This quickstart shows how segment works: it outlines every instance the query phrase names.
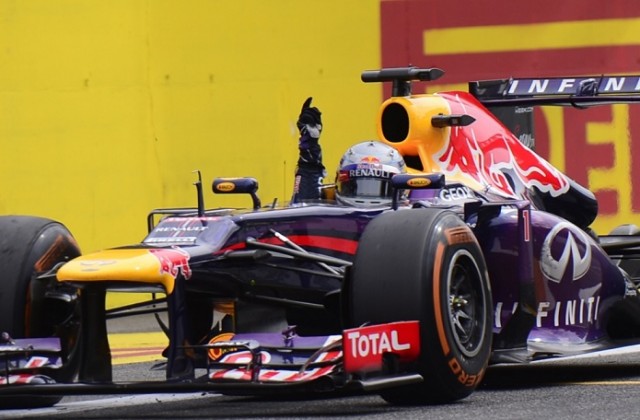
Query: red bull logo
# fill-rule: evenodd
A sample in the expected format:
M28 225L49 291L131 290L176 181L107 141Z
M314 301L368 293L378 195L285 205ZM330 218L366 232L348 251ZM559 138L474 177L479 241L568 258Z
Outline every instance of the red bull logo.
M377 157L373 156L366 156L361 159L362 164L363 163L380 163L379 159Z
M161 273L165 273L170 275L175 278L177 278L180 270L185 279L189 279L192 275L192 271L189 264L190 255L183 249L176 247L168 248L149 249L149 252L159 260Z
M569 189L569 183L562 173L517 140L514 136L492 120L484 120L468 127L454 127L444 146L434 157L448 176L469 177L484 187L489 187L506 196L523 198L524 189L533 187L557 197ZM451 113L464 113L470 105L461 98L443 94L451 106ZM478 113L487 112L478 109Z

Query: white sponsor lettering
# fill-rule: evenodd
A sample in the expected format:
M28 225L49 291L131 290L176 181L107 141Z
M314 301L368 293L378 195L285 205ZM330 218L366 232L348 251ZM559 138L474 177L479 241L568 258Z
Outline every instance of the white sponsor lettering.
M384 332L380 333L360 334L359 331L349 332L347 336L351 350L351 354L355 357L360 357L364 358L373 355L380 355L394 351L403 351L411 348L410 343L399 343L398 331L391 331L390 336Z
M514 91L515 93L518 87L519 81L520 80L515 79L516 80L513 80L510 86L508 93L510 94L514 94Z
M540 79L516 79L511 82L507 94L510 95L526 95L549 94L566 94L577 93L591 95L599 93L635 93L640 92L640 76L634 75L628 76L611 76L584 78L562 78Z
M611 90L616 91L621 91L625 81L625 78L623 77L618 80L618 79L612 77L612 78L608 79L604 88L605 91L609 91Z
M191 243L196 241L198 237L162 237L158 238L149 238L145 240L144 239L144 243Z
M360 168L348 171L350 178L368 177L385 178L391 178L392 174L390 172L380 168L371 167L367 168Z
M198 232L203 231L207 229L207 227L201 226L186 226L184 227L157 227L153 230L156 232Z
M591 296L586 298L555 302L545 301L538 302L536 316L536 325L538 328L545 327L558 327L578 325L587 325L594 324L597 320L600 300L600 296ZM505 319L514 313L518 306L517 302L513 303L510 313L505 313L503 318L503 307L506 305L502 302L495 303L494 320L494 324L496 328L502 328Z
M463 199L474 198L474 195L470 188L463 186L454 187L448 188L441 190L439 195L441 200L449 201Z
M560 82L559 92L564 92L567 90L566 89L574 87L575 79L562 79L561 84Z
M546 91L549 81L550 80L533 80L529 89L529 93L543 93Z

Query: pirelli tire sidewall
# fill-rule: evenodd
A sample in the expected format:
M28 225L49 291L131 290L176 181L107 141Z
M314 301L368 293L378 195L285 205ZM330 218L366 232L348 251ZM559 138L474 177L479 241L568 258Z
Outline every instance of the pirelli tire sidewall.
M432 288L432 294L425 290L424 312L423 319L427 321L421 330L423 350L421 356L423 365L433 364L432 369L440 375L443 386L450 386L450 395L464 397L470 394L480 383L484 375L490 356L492 340L492 302L489 278L481 249L471 229L455 214L449 213L443 215L433 227L433 231L428 240L426 257L423 261L424 267L423 275ZM470 320L456 313L459 309L457 305L474 306L471 325L459 326ZM455 300L462 300L467 302L459 305ZM467 330L463 334L460 329ZM467 284L455 284L461 282Z
M415 366L409 367L424 375L424 384L383 391L381 395L389 402L414 404L451 402L468 396L479 385L487 366L491 349L492 327L492 303L489 280L482 252L471 230L457 214L443 209L408 209L383 214L370 223L362 236L351 273L347 294L351 305L347 312L351 326L409 320L420 320L421 340L421 356ZM470 332L469 337L454 331L455 313L459 310L471 310L472 320L464 325L463 331Z

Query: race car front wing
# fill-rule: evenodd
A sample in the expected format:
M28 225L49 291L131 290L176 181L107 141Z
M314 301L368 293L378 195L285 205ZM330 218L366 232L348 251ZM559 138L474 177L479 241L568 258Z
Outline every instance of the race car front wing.
M419 323L415 320L367 326L345 330L341 335L309 337L268 333L236 335L225 341L215 341L205 345L185 346L186 352L206 350L209 360L206 365L206 373L194 379L157 381L55 383L35 369L24 369L25 364L14 359L19 356L25 360L40 351L50 352L52 348L38 349L31 345L20 350L4 349L0 344L0 354L12 354L15 364L5 364L5 371L0 382L0 398L17 396L167 393L216 392L238 395L264 395L295 392L304 393L317 392L366 393L394 387L423 382L424 376L408 369L420 353ZM20 375L21 381L15 380Z

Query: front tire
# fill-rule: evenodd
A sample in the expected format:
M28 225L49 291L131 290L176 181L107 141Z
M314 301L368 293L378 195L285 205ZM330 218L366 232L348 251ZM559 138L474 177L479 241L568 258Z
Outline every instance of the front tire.
M80 323L77 305L77 291L59 286L55 279L44 280L36 278L59 264L80 255L80 251L74 238L64 225L49 219L29 216L0 216L0 317L0 332L6 332L14 338L45 337L56 336L60 338L64 356L64 366L48 373L55 381L64 382L72 380L77 373L79 354L79 335ZM41 396L36 398L0 400L0 406L40 407L55 405L62 397Z
M418 320L420 324L421 354L415 366L405 368L419 372L425 380L422 384L389 389L380 394L386 401L398 404L426 404L451 402L470 395L482 379L490 356L492 331L492 301L488 276L482 252L471 230L454 212L437 209L413 209L384 213L369 224L360 241L353 267L347 295L350 299L349 324L355 327L366 323L377 324L398 321Z

